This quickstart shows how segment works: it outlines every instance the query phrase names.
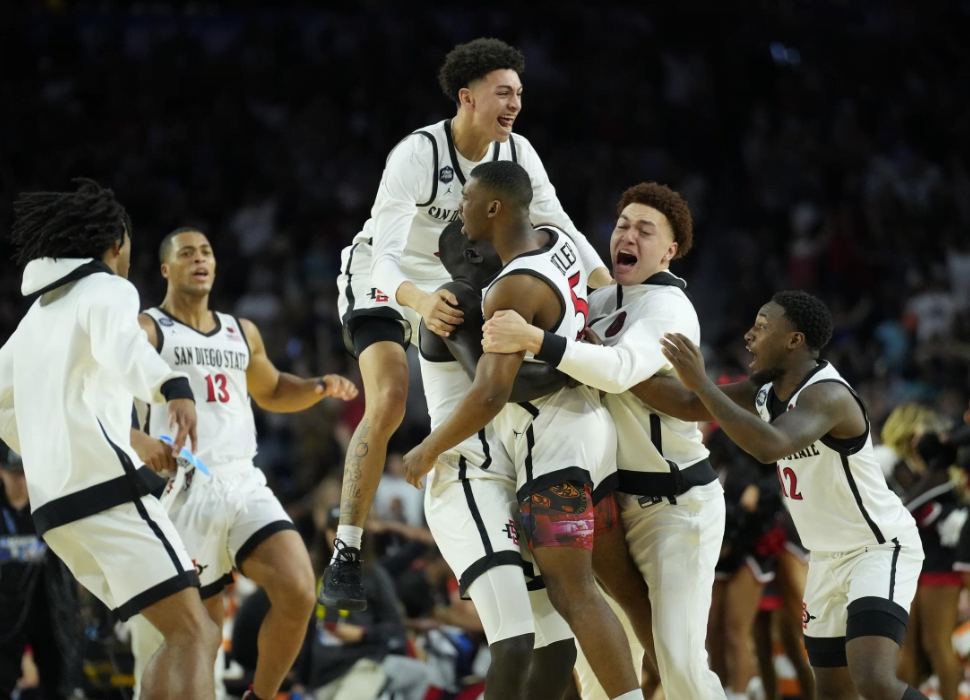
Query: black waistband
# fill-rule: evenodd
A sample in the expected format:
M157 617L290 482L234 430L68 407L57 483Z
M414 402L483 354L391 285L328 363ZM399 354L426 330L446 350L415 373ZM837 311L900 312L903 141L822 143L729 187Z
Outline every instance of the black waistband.
M696 486L705 485L714 481L718 478L709 460L705 459L681 470L675 463L668 461L670 472L640 472L618 469L619 481L617 491L633 495L663 497L667 498L679 496Z

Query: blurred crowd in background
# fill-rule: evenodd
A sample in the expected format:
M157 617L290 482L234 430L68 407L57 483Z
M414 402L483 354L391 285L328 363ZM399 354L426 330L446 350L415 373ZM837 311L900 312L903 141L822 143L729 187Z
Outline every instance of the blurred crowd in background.
M835 313L836 333L826 355L866 399L876 431L898 403L920 401L955 423L967 411L970 382L970 74L970 1L768 0L744 4L744 12L680 3L625 5L558 2L554 16L540 5L511 9L480 4L374 3L232 11L201 5L175 9L160 3L91 3L67 10L62 3L13 2L0 12L0 340L14 330L24 308L6 237L16 191L67 188L71 177L88 176L113 189L134 220L132 278L147 308L163 299L156 244L176 226L197 225L212 240L218 262L214 306L257 323L276 366L306 376L338 371L356 379L355 363L343 352L336 306L339 253L368 217L386 155L403 135L455 112L436 84L437 68L453 45L481 36L499 36L526 54L523 112L515 128L536 145L566 210L606 259L619 193L637 181L661 181L684 193L694 216L696 248L672 269L685 278L700 315L709 367L714 375L743 376L749 361L742 339L760 305L779 289L802 288L823 297ZM258 414L259 464L321 561L327 560L325 530L329 509L338 500L344 448L363 410L363 394L348 406L327 402L307 412L287 415ZM422 634L446 624L463 630L470 649L453 644L471 674L477 633L423 527L422 495L405 485L393 456L375 508L375 534L405 611L399 624ZM415 360L406 420L390 448L400 454L422 437L429 423Z

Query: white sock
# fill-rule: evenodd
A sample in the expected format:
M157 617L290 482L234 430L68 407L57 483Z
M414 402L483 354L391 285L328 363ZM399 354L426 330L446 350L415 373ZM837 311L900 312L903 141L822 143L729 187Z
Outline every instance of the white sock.
M640 689L634 689L620 696L618 696L611 700L644 700L644 697Z
M349 525L338 525L336 538L342 541L346 546L360 549L363 529L360 527ZM332 561L337 560L337 550L335 549Z

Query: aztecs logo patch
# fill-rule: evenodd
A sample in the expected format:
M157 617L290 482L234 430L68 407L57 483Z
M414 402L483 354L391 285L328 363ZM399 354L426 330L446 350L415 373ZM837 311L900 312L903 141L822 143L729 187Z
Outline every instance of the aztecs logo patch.
M803 612L802 619L803 629L807 629L807 627L811 620L817 619L817 617L812 615L808 612L806 603L803 602Z
M553 486L539 493L533 494L531 498L533 504L538 507L569 514L577 514L586 512L588 501L585 487L581 490L571 482L565 482Z
M614 320L605 332L605 337L613 337L622 329L628 314L624 311Z

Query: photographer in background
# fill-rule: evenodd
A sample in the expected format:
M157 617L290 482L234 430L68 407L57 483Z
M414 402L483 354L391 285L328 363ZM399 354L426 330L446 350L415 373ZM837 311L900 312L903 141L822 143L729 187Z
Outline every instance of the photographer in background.
M0 698L10 698L21 676L22 661L26 648L30 646L39 677L39 687L22 690L21 698L37 697L46 700L65 698L71 693L70 672L74 666L73 642L71 638L76 607L76 586L63 565L36 534L30 511L26 481L20 456L0 441Z

